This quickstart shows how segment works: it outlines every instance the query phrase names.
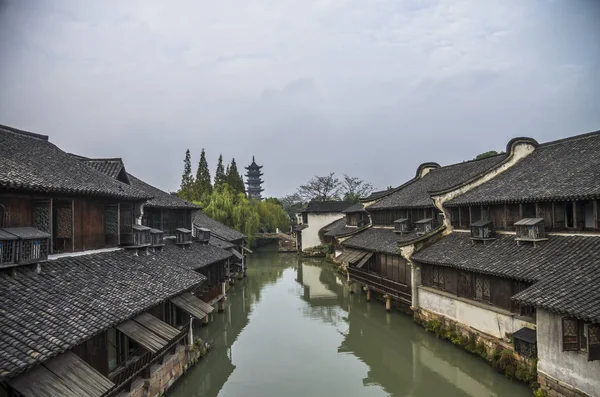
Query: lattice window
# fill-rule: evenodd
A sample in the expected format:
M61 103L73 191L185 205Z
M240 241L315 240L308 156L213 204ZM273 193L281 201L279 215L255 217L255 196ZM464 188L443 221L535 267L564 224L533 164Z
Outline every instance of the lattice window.
M39 230L51 234L51 206L50 201L46 200L39 200L34 202L34 227Z
M444 268L443 267L435 266L433 269L433 285L439 288L444 288L445 282Z
M588 344L588 361L593 361L600 360L600 324L589 324L587 332Z
M26 263L43 259L48 257L48 239L28 239L21 242L19 263Z
M73 234L73 228L72 207L58 207L56 210L56 218L57 229L55 234L56 238L67 239L71 239Z
M104 211L104 217L105 235L118 235L118 206L105 206Z
M578 323L577 319L573 318L562 318L563 334L563 351L575 351L579 350L579 340Z
M465 272L459 272L458 291L458 296L472 298L473 293L472 292L472 274Z
M489 301L490 299L490 278L483 276L476 276L475 290L476 294L476 299L480 300Z

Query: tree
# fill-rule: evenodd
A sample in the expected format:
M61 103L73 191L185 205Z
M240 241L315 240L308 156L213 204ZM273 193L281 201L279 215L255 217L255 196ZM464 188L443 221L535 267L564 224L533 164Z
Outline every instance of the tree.
M184 171L182 177L180 188L178 195L181 198L188 201L192 201L194 198L194 179L192 175L191 168L191 157L189 149L187 149L184 161Z
M235 159L232 159L232 161L228 168L226 176L226 181L230 187L232 187L236 193L245 193L245 188L243 180L239 173Z
M492 150L480 154L476 156L474 160L478 160L494 156L499 154L497 151L493 150Z
M351 177L345 174L344 173L344 178L341 183L341 190L343 194L343 199L352 202L357 203L361 197L365 197L370 194L373 189L372 184L365 182L357 177Z
M318 201L339 200L339 196L341 188L341 184L338 178L335 177L333 172L325 176L315 176L304 185L301 185L298 189L298 193L304 200L309 201L313 200Z
M199 160L194 186L194 197L196 201L200 201L204 200L206 196L210 196L212 192L212 187L210 173L207 162L204 147L201 152L200 160Z
M218 162L215 174L214 181L214 187L216 188L226 182L226 176L223 164L223 160L222 155L219 155Z
M294 193L283 197L279 200L280 204L284 210L288 215L294 219L293 215L298 212L299 212L304 208L305 204L302 200L302 197L298 193Z

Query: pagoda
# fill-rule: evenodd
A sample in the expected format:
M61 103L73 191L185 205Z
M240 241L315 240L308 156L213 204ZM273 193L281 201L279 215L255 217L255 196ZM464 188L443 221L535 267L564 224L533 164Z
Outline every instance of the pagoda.
M253 155L253 160L251 164L245 168L247 171L246 175L247 179L247 190L248 198L260 200L262 199L261 192L265 190L261 186L263 182L261 178L262 174L261 170L263 166L257 165Z

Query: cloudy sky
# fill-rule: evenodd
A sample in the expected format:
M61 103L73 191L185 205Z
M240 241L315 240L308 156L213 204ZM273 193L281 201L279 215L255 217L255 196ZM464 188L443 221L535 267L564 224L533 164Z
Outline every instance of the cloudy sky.
M531 136L541 142L600 129L600 1L592 0L471 0L221 0L217 1L79 0L0 0L0 123L48 135L53 142L65 150L92 157L123 157L130 172L168 191L179 187L185 149L191 149L194 171L202 147L206 149L212 172L219 154L246 165L253 155L264 166L266 195L283 196L314 175L333 172L358 176L381 188L399 184L412 177L419 163L430 161L448 164L472 158L484 150L503 150L510 137Z

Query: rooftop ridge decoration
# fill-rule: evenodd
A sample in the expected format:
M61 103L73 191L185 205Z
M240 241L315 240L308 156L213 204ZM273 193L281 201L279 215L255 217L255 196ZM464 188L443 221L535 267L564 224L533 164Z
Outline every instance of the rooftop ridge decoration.
M22 130L12 127L0 124L0 130L3 130L7 132L19 135L25 136L25 137L37 139L45 141L49 141L49 136L30 132L28 131Z

